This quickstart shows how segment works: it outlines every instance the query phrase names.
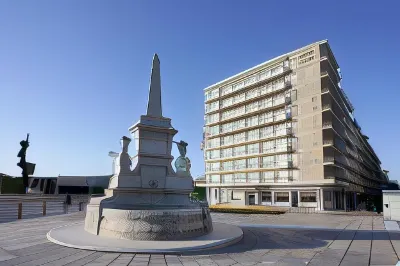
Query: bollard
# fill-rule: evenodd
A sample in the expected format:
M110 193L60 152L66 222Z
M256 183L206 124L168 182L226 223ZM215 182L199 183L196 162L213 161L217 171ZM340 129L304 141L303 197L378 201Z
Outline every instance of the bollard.
M21 202L19 203L18 204L18 219L22 219L22 202Z
M46 201L43 201L42 207L43 209L43 216L46 216L46 208L47 210L46 205Z

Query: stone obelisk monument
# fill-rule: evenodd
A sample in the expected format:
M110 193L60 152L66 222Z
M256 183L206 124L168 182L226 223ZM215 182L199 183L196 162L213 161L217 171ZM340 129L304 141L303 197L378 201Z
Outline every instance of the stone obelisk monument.
M132 157L128 153L128 149L131 139L124 136L121 140L121 151L115 161L115 172L103 197L93 197L87 207L87 212L85 220L85 230L93 234L115 238L135 240L175 240L196 237L210 233L213 229L208 204L190 201L189 195L193 190L193 180L190 174L190 161L186 156L186 142L175 142L178 146L181 156L176 160L176 172L171 165L173 158L171 154L174 135L178 132L171 126L171 119L162 116L160 65L158 55L154 55L152 67L149 94L146 115L142 115L137 123L130 127L129 130L134 140L135 151Z

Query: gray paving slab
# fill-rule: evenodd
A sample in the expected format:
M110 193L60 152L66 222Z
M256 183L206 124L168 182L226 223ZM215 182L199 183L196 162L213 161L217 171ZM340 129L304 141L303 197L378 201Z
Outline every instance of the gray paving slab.
M214 250L207 250L187 255L171 255L123 254L77 250L59 246L48 242L44 235L50 229L66 224L82 221L83 214L47 217L0 224L0 266L23 265L67 265L72 266L95 265L110 265L114 266L125 265L145 266L152 265L192 266L207 265L229 266L234 265L307 265L321 265L325 266L336 265L391 265L397 261L400 248L400 232L394 231L386 231L382 217L368 217L358 216L313 214L309 215L293 214L272 216L262 215L213 214L213 220L235 224L247 224L243 229L244 235L243 239L233 246Z
M117 259L121 254L117 253L104 253L103 255L90 262L84 265L91 266L104 266L108 265Z
M11 259L18 257L14 255L5 250L1 249L0 250L0 261L3 261Z

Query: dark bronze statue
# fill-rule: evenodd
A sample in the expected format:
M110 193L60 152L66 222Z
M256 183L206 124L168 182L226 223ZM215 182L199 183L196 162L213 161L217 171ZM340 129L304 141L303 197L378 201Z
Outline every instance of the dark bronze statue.
M23 184L26 189L28 188L28 178L29 174L33 174L34 169L34 165L26 162L26 153L27 149L29 146L29 134L28 132L26 140L23 140L20 142L21 148L17 156L17 157L21 158L19 163L16 164L22 169Z

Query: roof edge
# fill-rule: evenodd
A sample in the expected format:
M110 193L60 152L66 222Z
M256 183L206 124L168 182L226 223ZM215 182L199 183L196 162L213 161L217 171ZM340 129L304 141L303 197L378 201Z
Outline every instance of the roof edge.
M327 43L328 43L328 39L323 39L325 40L318 41L305 46L287 53L283 54L255 66L245 70L239 73L229 77L223 80L213 84L209 86L202 90L205 92L215 88L215 87L220 86L241 76L247 73L258 69L266 66L271 63L280 59L280 58L290 56L290 55L309 48L313 46L322 44Z

